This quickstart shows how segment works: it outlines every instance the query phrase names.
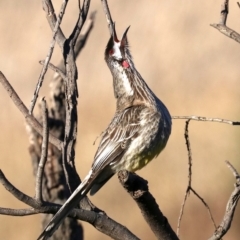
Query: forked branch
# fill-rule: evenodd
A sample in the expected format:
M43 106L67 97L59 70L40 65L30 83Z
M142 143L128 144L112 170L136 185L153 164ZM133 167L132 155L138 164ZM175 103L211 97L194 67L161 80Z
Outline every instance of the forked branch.
M119 172L118 175L120 182L136 203L141 211L142 214L146 222L150 227L157 239L170 240L179 240L176 234L173 230L168 222L167 218L164 216L154 198L149 191L148 186L148 182L144 179L137 175L137 174L129 172L125 170Z
M210 24L210 25L218 30L223 34L239 43L240 43L240 34L230 28L226 26L227 18L229 10L229 0L222 0L222 2L220 14L220 18L219 23Z
M226 161L227 166L229 167L233 174L236 179L236 183L234 185L234 189L229 199L227 204L225 213L223 219L221 223L217 228L212 237L209 238L209 240L218 240L222 238L227 232L230 229L232 221L233 221L234 214L238 201L240 197L240 176L236 169L233 166L229 161Z

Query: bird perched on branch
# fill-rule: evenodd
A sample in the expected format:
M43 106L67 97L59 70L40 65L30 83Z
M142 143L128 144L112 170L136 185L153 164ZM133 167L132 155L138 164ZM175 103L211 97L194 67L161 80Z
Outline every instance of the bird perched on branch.
M38 239L46 239L50 237L69 213L89 191L91 195L95 194L114 174L121 170L127 170L133 172L142 168L162 151L166 145L171 131L171 117L166 107L156 96L148 86L134 66L129 49L127 37L128 27L124 33L121 40L118 40L114 25L113 30L105 51L105 60L113 76L113 82L114 94L117 101L116 112L111 122L103 134L91 168L87 176L55 215L45 229Z

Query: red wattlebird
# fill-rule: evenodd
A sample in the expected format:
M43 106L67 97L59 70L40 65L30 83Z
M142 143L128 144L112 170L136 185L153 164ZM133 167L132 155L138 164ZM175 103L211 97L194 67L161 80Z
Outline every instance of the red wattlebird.
M113 82L114 94L117 101L116 108L116 112L111 122L103 134L91 168L88 174L82 182L52 219L38 239L46 239L50 237L69 213L89 191L91 195L95 194L114 174L121 170L127 170L133 172L142 168L160 153L165 147L171 132L171 117L166 107L156 96L148 86L135 67L129 49L127 35L128 28L124 33L121 40L118 40L114 26L112 34L108 42L105 52L105 60L110 70L113 77Z

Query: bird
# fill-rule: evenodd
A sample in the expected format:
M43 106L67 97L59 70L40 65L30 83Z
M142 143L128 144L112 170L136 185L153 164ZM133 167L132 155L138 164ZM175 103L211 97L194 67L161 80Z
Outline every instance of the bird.
M118 39L115 28L115 24L113 24L111 35L105 50L105 60L113 78L113 83L114 95L116 99L116 111L114 116L107 128L103 133L90 170L85 178L55 215L46 227L38 239L48 239L56 230L64 219L74 207L76 207L82 198L89 192L93 195L116 173L123 170L134 172L144 167L164 149L171 133L172 122L170 113L162 101L154 94L135 67L130 51L127 35L130 25L125 31L122 36L121 40Z

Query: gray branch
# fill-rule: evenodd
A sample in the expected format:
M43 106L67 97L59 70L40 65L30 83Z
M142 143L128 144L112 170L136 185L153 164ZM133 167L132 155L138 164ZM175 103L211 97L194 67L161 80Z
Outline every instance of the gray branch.
M234 187L235 187L231 195L227 204L225 214L221 223L217 228L212 237L209 238L209 240L218 240L222 238L227 232L230 229L231 225L234 215L237 204L240 197L240 176L238 172L236 170L231 164L230 162L226 161L227 166L229 167L236 179L236 184L235 182Z
M136 203L141 211L142 214L145 220L155 235L157 239L168 240L177 240L179 239L176 234L173 230L168 222L167 218L164 216L154 198L149 191L148 186L148 182L136 174L124 170L119 172L118 175L120 182Z
M218 118L213 118L198 116L172 116L172 119L176 119L189 120L199 121L210 122L215 122L228 124L233 125L240 125L240 121L235 121L229 120Z
M53 35L52 40L50 44L49 50L44 62L43 67L38 80L36 88L34 93L33 98L31 101L30 107L29 109L29 113L32 114L34 108L38 97L38 95L44 79L44 77L47 71L48 65L51 59L53 52L56 40L56 36L60 25L65 11L67 6L68 0L64 0L61 7L56 23L53 30Z
M43 201L42 194L42 188L44 169L47 160L48 142L49 133L48 124L48 112L45 99L42 99L42 110L43 128L43 135L42 146L41 157L39 162L37 171L36 176L36 187L35 192L36 196L35 196L37 200L41 202Z
M220 18L219 23L210 24L210 25L218 30L223 34L228 37L234 40L239 43L240 43L240 34L230 28L226 26L227 18L229 11L229 0L223 0L221 7L220 16Z

